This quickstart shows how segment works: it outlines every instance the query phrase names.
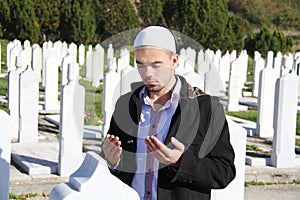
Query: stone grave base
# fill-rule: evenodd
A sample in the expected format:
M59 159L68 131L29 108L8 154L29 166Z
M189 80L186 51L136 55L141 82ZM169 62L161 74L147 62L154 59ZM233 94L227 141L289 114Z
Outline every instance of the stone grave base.
M54 174L58 174L58 164L59 146L59 142L55 143L35 143L37 144L30 143L26 144L18 143L12 143L11 148L11 154L12 152L11 158L13 163L26 173L30 175Z
M103 136L102 131L102 127L100 124L99 126L85 125L84 128L84 139L91 139L102 138ZM58 126L59 126L60 119L60 115L46 115L45 118L48 121Z

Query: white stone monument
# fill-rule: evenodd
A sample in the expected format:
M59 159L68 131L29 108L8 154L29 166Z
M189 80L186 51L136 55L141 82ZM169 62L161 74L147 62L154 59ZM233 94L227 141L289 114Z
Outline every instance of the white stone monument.
M93 57L92 78L92 86L97 87L100 85L100 80L104 79L103 78L104 68L104 48L99 45L95 50L93 53Z
M39 79L37 73L32 70L30 66L24 71L20 75L20 85L19 92L20 90L19 103L19 117L20 115L19 122L19 143L38 143L38 113L39 91Z
M78 55L79 53L78 58L78 62L80 66L84 65L85 61L85 46L82 44L79 45Z
M112 116L115 105L116 102L120 95L120 74L112 70L104 74L102 94L102 104L103 118L104 118L102 130L103 136L105 136L109 128L111 117Z
M270 65L266 65L266 66L262 71L261 70L259 83L260 83L259 89L258 100L258 110L256 134L260 137L265 138L272 138L274 133L273 122L274 107L275 93L275 85L277 77L275 69L273 69Z
M57 62L57 58L55 54L53 53L49 55L50 56L46 59L45 66L45 101L44 110L47 111L57 111L59 110L58 91L58 69L59 63Z
M21 71L20 67L17 67L16 70L12 70L8 72L8 108L10 113L11 119L11 125L12 123L11 132L11 139L17 141L19 137L19 79Z
M72 64L69 64L68 75L68 83L62 87L60 103L61 103L60 122L59 130L60 138L60 146L59 159L58 170L61 177L69 176L77 170L81 164L83 158L82 149L83 136L84 124L84 113L85 91L84 87L78 84L78 80L75 75L79 73L79 66L76 62Z
M50 193L49 200L96 200L101 199L118 200L122 199L127 200L139 200L138 193L133 189L111 174L109 170L105 160L93 152L88 152L82 164L79 169L70 176L68 183L61 183L55 186Z
M88 80L92 80L93 64L93 52L92 45L89 45L88 48L88 50L86 54L86 60L85 58L86 64L86 77Z
M295 150L296 122L297 118L298 90L298 85L299 79L295 72L292 72L284 76L277 80L276 87L274 119L274 130L273 145L273 149L271 157L271 162L272 166L279 168L291 168L295 167L295 157L296 159Z
M211 199L214 200L244 200L244 195L245 173L245 160L246 150L247 132L244 128L230 119L227 118L230 134L230 141L234 150L235 154L235 158L234 162L236 170L236 176L234 179L226 188L218 190L212 190L211 195Z
M39 81L40 83L42 79L41 75L42 65L42 50L40 46L38 44L34 44L32 47L32 67L34 71L38 74L39 78Z
M2 110L0 110L0 125L1 129L0 134L0 171L1 175L0 182L0 199L3 200L8 200L9 198L10 184L10 170L11 150L11 143L10 132L11 130L10 117L7 113Z

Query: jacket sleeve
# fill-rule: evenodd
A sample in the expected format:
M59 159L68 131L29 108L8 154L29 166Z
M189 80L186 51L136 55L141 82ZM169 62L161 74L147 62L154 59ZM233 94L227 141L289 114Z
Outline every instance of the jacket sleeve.
M196 152L191 146L199 144L193 144L193 142L189 148L188 146L180 159L179 167L175 169L177 171L172 180L174 182L188 184L194 187L203 189L204 188L208 190L213 189L220 189L224 188L233 180L235 176L234 155L234 151L230 143L230 137L229 130L222 105L218 103L216 106L213 106L209 125L205 138L201 144L200 151ZM173 168L168 170L174 170Z

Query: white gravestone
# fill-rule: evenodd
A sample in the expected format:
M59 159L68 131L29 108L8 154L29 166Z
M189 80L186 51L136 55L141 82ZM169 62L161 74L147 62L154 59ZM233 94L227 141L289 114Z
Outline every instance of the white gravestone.
M214 62L212 62L210 68L210 69L205 75L204 91L207 93L209 93L211 95L220 97L221 96L226 96L225 91L225 87L223 86L221 77L219 72L214 65Z
M221 57L220 61L219 74L220 74L223 87L226 90L228 82L229 82L230 68L230 55L228 51Z
M72 64L69 64L68 71L68 79L69 81L67 85L63 86L61 94L61 98L60 103L61 103L60 122L59 135L60 133L60 146L59 159L58 170L61 177L69 176L76 171L79 167L82 161L83 157L82 150L83 140L84 114L85 92L84 87L78 84L78 80L76 76L79 72L79 66L76 62Z
M129 66L130 67L125 68L121 71L120 88L120 95L126 94L127 93L131 91L132 91L131 84L135 82L141 82L142 80L139 74L137 69Z
M272 166L279 168L291 168L295 167L295 157L296 159L295 150L296 122L297 118L297 113L298 93L297 95L298 87L298 83L299 79L295 72L291 72L277 80L276 87L275 105L274 118L274 128L273 149L271 157L271 162Z
M37 73L32 70L29 66L24 72L20 74L20 85L19 110L20 114L19 123L19 143L38 143L38 112L39 90L38 77Z
M77 62L77 45L74 43L72 43L69 45L68 52L70 54L74 57L76 62Z
M42 62L42 51L41 47L37 44L34 44L32 47L32 67L34 71L38 74L39 77L39 81L40 83L42 79L41 78Z
M238 111L242 110L242 106L239 105L239 99L241 95L242 91L241 82L243 79L241 71L240 59L235 59L231 64L231 68L229 81L228 90L228 97L227 110L230 111Z
M107 73L104 74L103 85L102 100L102 104L103 118L104 118L102 130L103 136L105 136L109 128L111 116L112 116L115 105L116 102L120 95L120 74L112 70Z
M0 134L0 171L1 175L0 182L0 199L3 200L8 200L9 198L10 184L10 170L11 150L11 143L10 132L11 130L10 117L7 113L2 110L0 110L0 125L1 129Z
M130 53L128 49L124 48L125 49L121 49L120 58L118 58L118 63L117 63L118 65L117 70L119 74L124 68L126 68L130 66Z
M79 45L78 56L78 62L80 66L84 65L85 59L85 46L82 44Z
M139 200L139 197L136 191L118 179L118 178L111 174L104 159L100 157L94 152L88 152L82 164L79 169L70 176L69 182L65 183L61 183L55 186L51 191L49 198L49 200L96 200L101 199L118 200L122 199L127 200Z
M19 133L19 79L21 71L20 67L17 67L16 70L11 70L8 74L8 108L10 113L11 119L12 128L11 131L11 138L14 140L18 140L19 136L18 137Z
M114 57L114 52L113 45L111 44L109 44L109 47L107 51L107 61L112 60Z
M245 173L245 160L246 150L247 132L244 128L230 119L227 118L230 134L230 141L234 150L235 154L235 158L234 162L236 170L236 176L234 179L226 188L218 190L212 190L211 195L211 199L214 200L242 200L244 199L244 195Z
M93 53L93 57L92 78L92 86L97 87L100 85L100 80L104 79L103 78L104 66L104 48L99 45L95 50Z
M55 54L51 54L46 60L45 65L45 103L44 110L49 111L55 111L59 110L58 93L58 65L57 58Z
M56 41L53 45L53 47L56 53L57 63L58 61L60 67L62 60L63 57L62 54L62 42L60 41Z
M184 74L183 76L189 84L193 87L197 87L202 90L204 90L204 77L201 77L201 75L195 72L190 71L190 72ZM208 91L207 91L208 93L210 92Z
M88 50L86 54L86 77L88 80L92 80L92 75L93 59L93 52L92 45L89 45L88 48Z
M13 42L9 42L6 47L6 65L8 73L10 70L10 60L11 50L12 50L14 46Z
M259 80L260 82L259 76L262 70L264 69L265 63L264 59L260 57L261 58L259 58L253 62L254 78L254 79L253 96L258 97L259 85L260 85Z
M8 64L9 62L8 71L15 70L16 70L16 66L17 58L22 50L23 49L21 49L17 46L15 46L11 49Z
M70 54L63 58L61 73L61 87L67 84L68 82L68 68L69 64L71 64L76 63L75 58ZM79 74L77 74L76 76L76 80L78 78Z
M277 77L275 69L274 69L270 66L266 65L266 68L263 69L260 74L259 84L258 104L258 108L257 125L256 132L259 137L265 138L269 138L273 137L274 132L273 123L274 105L275 95L275 85Z

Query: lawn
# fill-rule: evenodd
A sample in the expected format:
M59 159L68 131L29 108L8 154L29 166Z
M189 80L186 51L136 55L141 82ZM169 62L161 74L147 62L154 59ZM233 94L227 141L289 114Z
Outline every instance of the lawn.
M227 110L226 114L232 116L238 117L244 119L255 122L257 121L257 111L255 110L250 110L248 111L231 112L228 112ZM296 134L299 135L300 135L300 113L297 113L296 130Z

